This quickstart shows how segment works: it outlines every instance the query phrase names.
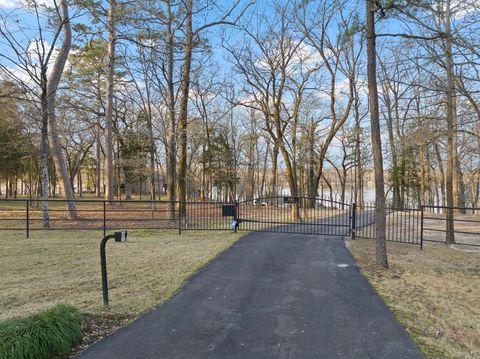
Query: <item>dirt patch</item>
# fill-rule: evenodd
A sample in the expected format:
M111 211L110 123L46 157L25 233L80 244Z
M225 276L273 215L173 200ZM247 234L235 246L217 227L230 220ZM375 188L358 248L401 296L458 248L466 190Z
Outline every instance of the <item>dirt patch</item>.
M65 359L72 359L79 355L84 350L93 344L113 333L120 328L126 325L131 319L131 318L123 316L116 316L112 315L106 316L98 316L90 314L85 314L82 326L83 339L72 351L70 355Z

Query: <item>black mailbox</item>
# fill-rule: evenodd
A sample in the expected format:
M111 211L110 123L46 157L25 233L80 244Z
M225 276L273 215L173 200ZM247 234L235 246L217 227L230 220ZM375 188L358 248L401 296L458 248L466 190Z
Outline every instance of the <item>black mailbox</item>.
M233 204L229 204L225 205L222 205L222 217L235 217L235 205Z

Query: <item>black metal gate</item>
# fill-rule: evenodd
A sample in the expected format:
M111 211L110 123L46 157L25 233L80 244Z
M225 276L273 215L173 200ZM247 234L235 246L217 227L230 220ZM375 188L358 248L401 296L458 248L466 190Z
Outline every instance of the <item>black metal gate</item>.
M346 235L350 233L351 223L351 206L348 204L320 198L316 197L294 197L286 196L284 197L267 197L250 200L241 201L236 204L236 209L235 218L238 222L238 230L245 231L259 231L289 233L327 235Z

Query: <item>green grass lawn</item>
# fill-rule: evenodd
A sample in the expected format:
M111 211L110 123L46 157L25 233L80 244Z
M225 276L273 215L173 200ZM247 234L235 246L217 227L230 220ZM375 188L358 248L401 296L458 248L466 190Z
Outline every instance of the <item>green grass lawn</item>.
M200 232L186 231L180 236L174 231L152 231L129 231L128 241L124 243L116 243L112 240L107 243L107 263L110 293L110 307L103 307L102 294L99 249L102 234L97 231L33 231L30 239L26 239L23 232L0 232L0 321L24 316L35 313L59 303L70 303L84 312L100 316L119 316L131 318L167 300L199 269L228 247L242 235L222 231L216 232L208 231Z
M387 242L390 270L380 270L374 263L374 240L363 240L346 241L363 272L412 337L415 342L428 358L480 358L480 252L466 252L444 247L426 245L422 251L416 246Z

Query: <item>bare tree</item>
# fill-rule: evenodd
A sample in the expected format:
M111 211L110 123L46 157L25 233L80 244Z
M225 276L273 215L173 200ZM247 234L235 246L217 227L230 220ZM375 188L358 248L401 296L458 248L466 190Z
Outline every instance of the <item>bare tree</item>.
M366 31L367 53L367 65L368 87L370 109L371 127L371 132L375 181L375 219L376 241L376 264L384 268L388 268L388 262L386 248L386 217L385 198L384 175L379 113L377 81L376 58L376 49L375 13L378 9L375 0L366 0Z
M105 199L111 202L114 198L114 177L113 154L113 130L114 82L116 47L117 38L116 37L116 0L109 0L107 27L108 35L108 61L107 70L106 93L105 127L105 174L104 178L105 184Z
M39 105L41 112L41 159L42 207L43 227L49 227L48 203L49 189L48 150L50 145L56 169L60 177L62 190L67 201L68 215L72 218L76 216L76 212L73 194L58 136L55 114L56 93L71 46L71 28L68 10L68 2L66 0L54 4L53 19L54 28L50 34L47 30L47 16L44 12L51 14L44 6L35 1L30 3L30 10L36 19L35 23L37 27L33 40L20 20L13 24L14 14L2 16L3 26L0 26L0 34L11 52L1 53L0 57L3 61L0 64L3 74L23 88L28 99L32 100ZM60 49L56 53L56 45L63 34L63 41ZM28 77L29 81L25 81L24 76ZM46 37L48 33L51 37ZM51 71L48 66L52 66Z
M74 201L74 196L70 178L67 168L64 155L61 146L58 131L57 121L55 113L56 105L56 94L65 66L71 47L72 36L70 20L68 9L68 4L67 0L62 0L59 5L58 9L63 30L63 41L59 50L47 82L47 100L48 122L48 135L57 174L60 178L60 185L67 201L66 204L70 218L76 217L76 207Z
M311 160L314 165L314 173L309 184L308 194L312 198L316 196L319 184L322 177L324 164L328 150L337 133L348 120L355 97L354 89L356 85L357 78L356 73L361 51L361 46L357 49L355 41L355 32L347 31L347 35L343 35L341 29L348 29L354 26L356 10L344 12L345 1L330 1L326 0L319 4L307 2L303 3L296 11L296 16L300 29L306 38L306 43L315 49L322 62L322 67L325 73L323 77L327 83L325 93L328 98L329 120L328 127L314 159ZM346 93L338 88L341 81L345 81ZM330 28L334 25L338 26L338 30L332 35ZM341 108L338 103L345 103Z
M447 210L446 233L446 243L451 244L455 243L454 223L454 205L453 188L455 160L454 151L455 124L454 123L454 82L452 44L451 21L451 4L450 0L446 0L445 23L445 54L446 58L447 92L446 120L447 122L447 154L446 187L446 192Z
M184 38L183 42L184 56L181 73L180 98L180 106L178 120L179 152L179 160L177 174L177 196L180 203L185 203L186 199L187 152L188 101L190 86L190 76L193 53L194 48L198 46L201 34L208 29L220 25L235 25L252 3L251 1L242 7L242 2L237 0L227 9L222 12L219 17L203 24L194 29L193 26L193 19L194 13L198 15L198 12L194 12L194 5L193 0L183 0L182 2L185 14L184 23ZM185 209L181 208L179 210L183 213ZM239 10L236 15L235 10ZM219 5L215 6L220 9Z
M179 143L179 159L177 177L177 195L180 202L180 209L181 216L185 211L184 204L186 201L186 186L187 164L187 135L188 113L188 107L190 86L190 82L192 55L194 45L193 40L195 35L193 29L192 21L193 11L193 0L186 0L184 3L186 15L185 16L185 28L184 51L184 61L182 66L181 77L182 81L180 91L181 95L178 121Z
M264 130L268 135L273 146L272 157L272 186L276 186L276 176L277 156L279 151L285 164L289 187L291 196L298 197L298 180L296 167L297 153L297 140L301 106L303 102L306 91L317 68L318 64L311 60L309 51L304 48L303 36L297 36L290 7L282 7L278 3L275 9L278 20L274 22L262 17L263 28L253 29L244 29L250 41L240 47L227 45L226 49L231 53L237 73L244 77L245 83L243 90L245 99L237 102L238 104L262 113L264 118ZM300 219L300 212L297 205L293 205L293 219Z

